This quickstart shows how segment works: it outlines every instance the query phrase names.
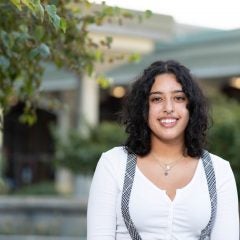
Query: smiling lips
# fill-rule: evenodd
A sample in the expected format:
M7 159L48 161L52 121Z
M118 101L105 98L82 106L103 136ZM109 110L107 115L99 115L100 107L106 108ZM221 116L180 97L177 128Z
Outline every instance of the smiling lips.
M166 127L164 128L169 128L174 127L177 123L178 118L161 118L160 121L161 126Z

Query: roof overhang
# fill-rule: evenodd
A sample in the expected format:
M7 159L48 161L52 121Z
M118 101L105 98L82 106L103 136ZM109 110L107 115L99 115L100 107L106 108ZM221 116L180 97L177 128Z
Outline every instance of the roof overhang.
M107 76L113 79L115 84L127 84L139 74L151 63L157 60L164 60L173 59L178 61L187 66L196 77L201 79L206 78L211 78L231 76L240 74L240 28L239 30L215 32L204 35L188 36L188 38L178 39L168 44L160 45L162 44L157 44L154 53L144 56L142 60L137 64L127 64L108 72Z

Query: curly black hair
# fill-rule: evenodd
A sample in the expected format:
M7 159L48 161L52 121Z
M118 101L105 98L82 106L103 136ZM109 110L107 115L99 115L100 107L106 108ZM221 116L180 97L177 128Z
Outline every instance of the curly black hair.
M191 74L189 69L178 62L173 60L169 60L167 61L157 61L153 63L147 68L143 72L136 80L133 84L129 92L124 101L123 108L121 114L122 123L125 125L125 130L128 135L125 145L126 150L130 153L134 153L138 155L143 156L149 153L151 148L151 140L150 142L151 131L148 125L149 97L149 93L157 75L165 73L169 73L174 74L178 82L181 84L182 88L188 99L189 121L185 131L185 146L187 155L194 157L200 157L206 141L207 130L209 125L208 108L208 103L202 91Z

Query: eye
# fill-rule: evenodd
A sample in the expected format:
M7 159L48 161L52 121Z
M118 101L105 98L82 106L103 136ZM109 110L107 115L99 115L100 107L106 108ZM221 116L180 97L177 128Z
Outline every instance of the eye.
M151 102L156 103L160 102L164 99L162 97L156 96L157 97L152 97L150 100Z
M182 103L180 102L185 102L187 98L185 97L187 96L175 96L174 98L176 102Z

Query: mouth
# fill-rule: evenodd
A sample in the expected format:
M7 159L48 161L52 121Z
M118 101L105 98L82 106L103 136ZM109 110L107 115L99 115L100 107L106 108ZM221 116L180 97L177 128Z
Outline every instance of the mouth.
M180 119L176 118L162 118L160 119L159 120L159 121L161 125L162 126L168 128L173 127L178 123L176 122Z

